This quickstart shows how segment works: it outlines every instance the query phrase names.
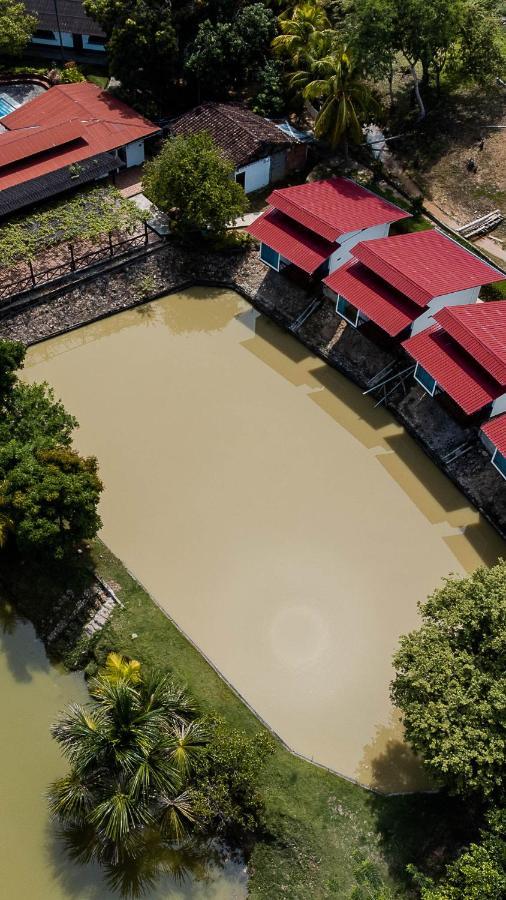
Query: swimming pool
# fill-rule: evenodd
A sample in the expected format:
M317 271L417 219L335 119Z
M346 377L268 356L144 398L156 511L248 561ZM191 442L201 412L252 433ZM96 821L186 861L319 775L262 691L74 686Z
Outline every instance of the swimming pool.
M0 95L0 118L6 116L15 110L18 104L15 104L4 96Z

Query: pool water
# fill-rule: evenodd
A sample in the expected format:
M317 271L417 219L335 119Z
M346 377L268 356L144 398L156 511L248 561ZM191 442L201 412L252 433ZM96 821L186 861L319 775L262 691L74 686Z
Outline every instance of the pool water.
M16 109L17 104L14 104L4 96L0 96L0 118L6 116L12 112Z

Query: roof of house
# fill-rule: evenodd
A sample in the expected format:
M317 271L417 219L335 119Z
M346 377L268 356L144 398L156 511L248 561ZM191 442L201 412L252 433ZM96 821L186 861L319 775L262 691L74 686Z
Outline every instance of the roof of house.
M0 191L10 188L68 166L113 150L156 133L158 128L126 105L94 84L82 83L54 86L1 119L7 131L0 133Z
M503 274L438 231L432 229L426 231L393 236L358 243L353 249L354 255L377 274L420 306L426 306L432 298L491 283L506 278Z
M390 336L396 336L415 320L420 314L420 308L376 276L361 263L355 260L351 260L324 279L324 283L336 293L341 295L353 305L360 310Z
M335 245L302 227L279 211L270 209L255 220L248 228L249 233L266 244L308 274L313 274L316 270L332 253L335 249Z
M86 14L81 0L58 0L57 6L58 12L58 19L56 17L54 0L23 0L25 6L28 11L38 16L40 29L58 31L58 21L61 31L69 33L84 34L90 34L96 36L105 36L99 25Z
M187 136L205 131L209 133L228 159L237 167L242 166L271 154L272 150L281 150L298 142L294 138L289 137L272 123L244 106L237 104L226 104L210 102L195 107L174 120L170 127L173 135Z
M500 453L506 455L506 413L495 417L485 424L481 429Z
M335 241L345 234L377 225L390 223L408 217L409 214L358 184L346 178L335 177L325 180L317 181L273 191L268 200L271 205L312 231L329 241Z
M472 415L493 401L504 392L504 388L494 380L464 351L458 345L444 329L436 324L403 342L402 346L437 382L439 386L444 390L467 415Z
M496 380L502 385L506 385L506 301L495 301L486 303L476 303L444 308L435 315L436 321Z

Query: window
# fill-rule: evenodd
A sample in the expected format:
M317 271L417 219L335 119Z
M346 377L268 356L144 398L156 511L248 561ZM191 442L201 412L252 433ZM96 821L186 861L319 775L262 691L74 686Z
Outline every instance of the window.
M492 458L492 463L502 476L502 477L506 479L506 456L503 454L496 448Z
M359 310L340 295L338 295L336 310L338 314L342 316L346 321L354 327L358 327L359 315Z
M104 38L99 36L92 35L88 35L88 38L87 43L92 44L96 46L105 47Z
M235 174L235 180L245 191L246 173L244 172L240 172Z
M260 250L260 259L269 266L279 272L280 264L280 254L262 242Z
M50 30L39 29L34 32L34 37L39 39L55 41L56 40L55 33Z
M437 381L421 366L417 363L414 374L415 380L432 396L434 396L437 385Z

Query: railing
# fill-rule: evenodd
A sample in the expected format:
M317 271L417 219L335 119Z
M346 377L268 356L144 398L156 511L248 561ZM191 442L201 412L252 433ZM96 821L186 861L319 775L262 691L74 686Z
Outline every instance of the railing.
M130 237L114 240L114 233L110 232L106 235L106 243L77 257L73 243L65 245L68 252L68 258L55 266L41 271L36 271L31 260L27 260L28 274L11 280L0 282L0 300L9 298L40 286L48 284L74 272L84 270L102 261L113 259L136 249L161 242L163 239L145 222L143 231Z

